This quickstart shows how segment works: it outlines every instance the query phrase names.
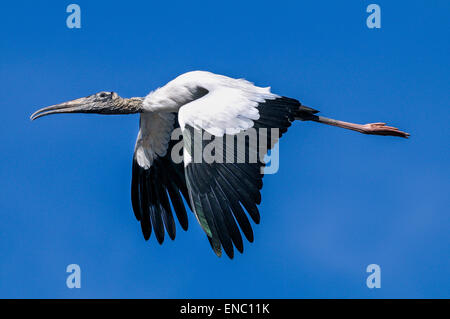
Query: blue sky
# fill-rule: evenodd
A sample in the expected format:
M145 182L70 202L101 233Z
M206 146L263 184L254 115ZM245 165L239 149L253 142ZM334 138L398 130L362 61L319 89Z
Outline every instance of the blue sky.
M450 297L449 168L449 1L377 1L381 8L382 29L368 29L365 24L368 1L225 1L172 1L76 1L82 12L82 29L66 28L66 7L71 1L10 1L1 3L0 34L0 104L2 109L0 175L0 298L317 298L411 298ZM193 214L189 214L189 232L183 232L179 226L176 239L159 246L154 237L145 242L130 204L131 159L138 128L138 116L63 115L30 122L28 116L38 108L108 89L126 97L143 96L179 74L198 69L247 79L320 110L326 116L362 123L384 121L412 133L411 140L364 135L314 123L296 122L280 142L280 172L264 178L261 225L255 226L255 243L245 245L245 252L232 260L215 257ZM381 265L382 288L371 290L366 287L366 266L373 263ZM66 288L66 265L76 263L82 270L82 289Z

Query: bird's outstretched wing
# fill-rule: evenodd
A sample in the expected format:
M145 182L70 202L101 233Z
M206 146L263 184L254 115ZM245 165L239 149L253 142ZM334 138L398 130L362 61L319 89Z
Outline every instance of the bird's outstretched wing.
M297 114L301 104L296 100L271 94L269 90L252 86L249 82L244 82L238 87L222 87L210 89L206 95L181 107L178 119L183 132L184 146L184 160L186 179L191 205L198 220L206 234L215 253L220 257L222 248L231 259L234 254L234 247L243 252L243 242L237 223L248 240L253 242L253 231L245 210L255 223L259 223L260 215L257 206L261 200L260 190L262 186L262 171L265 153L289 127ZM211 145L215 145L213 156L222 156L222 161L205 159L205 152L209 153ZM257 133L257 143L248 136L251 128ZM210 141L201 137L205 131L210 134ZM250 161L250 154L257 154L257 161ZM259 146L266 139L266 148ZM244 150L237 148L244 141ZM214 142L220 139L219 143Z
M175 113L143 113L140 117L140 129L136 143L132 167L132 174L131 197L134 214L141 224L142 231L145 239L149 239L153 228L157 240L160 244L164 241L165 228L170 238L175 239L176 229L170 202L177 216L179 223L185 231L188 227L188 220L183 200L181 194L188 200L188 192L186 186L183 162L175 163L171 157L172 150L179 141L171 140L171 133L178 125Z

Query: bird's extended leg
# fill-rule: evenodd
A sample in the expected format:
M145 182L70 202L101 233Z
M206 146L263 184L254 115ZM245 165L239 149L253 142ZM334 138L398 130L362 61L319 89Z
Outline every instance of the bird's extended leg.
M376 122L378 123L359 124L346 122L328 118L320 116L313 115L310 120L325 124L339 127L356 131L365 134L377 135L392 136L396 136L406 138L408 138L411 134L401 131L397 128L389 126L386 126L386 123Z

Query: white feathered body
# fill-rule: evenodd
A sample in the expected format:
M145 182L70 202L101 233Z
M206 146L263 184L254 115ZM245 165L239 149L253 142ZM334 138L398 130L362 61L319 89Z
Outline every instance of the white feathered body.
M138 164L148 169L156 155L161 156L165 155L174 123L173 112L178 112L178 120L182 131L187 123L195 129L202 129L215 136L221 136L225 134L236 134L253 126L253 120L260 119L257 107L259 103L280 97L270 92L270 87L261 88L243 79L236 79L204 71L192 71L179 76L165 85L148 94L143 101L144 113L141 114L141 126L136 145L136 152Z

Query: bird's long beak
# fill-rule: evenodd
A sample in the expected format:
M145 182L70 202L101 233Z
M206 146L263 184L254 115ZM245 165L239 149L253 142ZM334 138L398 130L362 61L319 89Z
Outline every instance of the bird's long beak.
M88 109L89 104L86 98L80 98L74 100L42 108L33 113L30 117L31 120L34 120L40 117L53 114L62 113L85 113Z

